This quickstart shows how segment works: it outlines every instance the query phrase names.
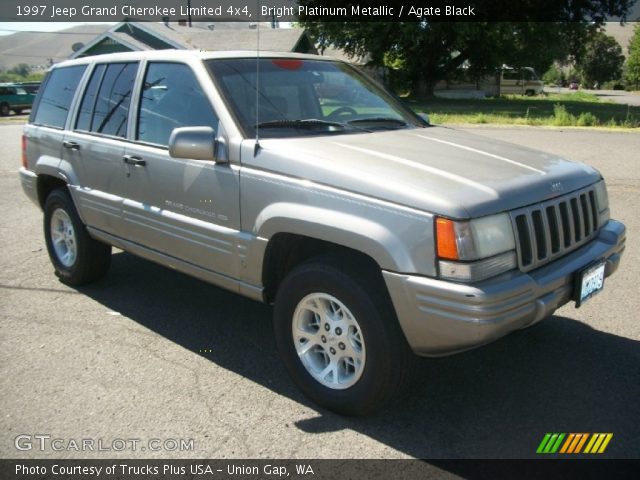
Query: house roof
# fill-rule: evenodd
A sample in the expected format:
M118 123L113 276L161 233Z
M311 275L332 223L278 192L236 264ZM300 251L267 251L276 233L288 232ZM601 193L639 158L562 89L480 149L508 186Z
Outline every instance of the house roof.
M259 33L255 29L207 31L191 29L191 31L183 33L183 39L191 48L214 51L225 50L256 50L258 43L258 34L260 49L275 51L293 51L305 34L304 30L300 29L260 29Z
M192 27L176 24L170 24L146 22L121 22L90 42L81 49L73 54L70 58L76 58L93 54L96 47L108 40L117 42L126 50L131 50L135 51L170 48L214 51L237 50L257 50L259 34L259 45L261 50L289 52L296 51L306 53L318 53L303 29L293 28L287 29L269 28L261 24L261 28L249 28L247 23L237 25L233 28L227 25L209 24L213 29L209 29L204 26Z
M349 55L342 49L330 46L325 48L320 54L324 56L336 59L359 66L363 66L367 64L368 58L355 55Z
M119 42L126 46L130 47L134 50L149 50L150 48L149 46L138 40L134 37L128 34L121 32L109 32L107 35L114 40Z

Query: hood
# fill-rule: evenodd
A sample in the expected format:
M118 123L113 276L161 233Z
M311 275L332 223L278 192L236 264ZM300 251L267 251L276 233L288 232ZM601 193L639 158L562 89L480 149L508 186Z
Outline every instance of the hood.
M347 135L277 139L261 139L259 153L254 157L253 152L254 140L246 141L243 149L242 164L304 179L429 212L460 219L477 217L510 210L549 199L586 186L597 181L601 177L596 170L584 164L569 161L554 155L444 127L429 127Z

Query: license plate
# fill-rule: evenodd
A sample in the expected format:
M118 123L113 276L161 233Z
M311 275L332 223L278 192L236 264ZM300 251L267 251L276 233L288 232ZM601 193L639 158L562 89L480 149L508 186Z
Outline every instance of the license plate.
M598 293L603 290L605 273L605 262L601 262L590 266L579 272L576 279L576 289L577 293L576 298L576 308L580 307L585 302Z

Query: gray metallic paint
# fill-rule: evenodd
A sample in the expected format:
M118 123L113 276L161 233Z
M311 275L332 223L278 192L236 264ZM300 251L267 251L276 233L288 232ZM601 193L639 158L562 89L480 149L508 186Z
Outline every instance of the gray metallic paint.
M169 153L171 157L177 158L214 161L216 159L215 154L215 133L212 127L186 127L176 128L172 131L169 143Z
M457 219L473 218L510 210L544 200L594 183L600 179L599 173L590 167L541 152L441 127L428 127L349 135L260 140L261 150L256 157L243 150L242 164L316 182L350 192ZM551 184L561 182L563 189L560 193L552 191Z
M27 124L29 168L37 174L66 179L79 212L91 235L98 239L257 300L262 300L262 267L269 240L278 233L294 233L332 242L366 253L380 266L406 337L418 354L439 355L475 346L542 318L567 300L567 288L576 269L601 255L608 255L611 274L624 247L624 227L612 220L600 233L598 239L528 275L514 270L476 285L463 285L437 280L434 235L434 215L465 219L521 208L595 183L601 176L592 168L544 153L439 127L415 128L394 131L334 136L261 140L257 151L254 139L244 139L210 77L201 59L255 56L255 52L213 53L159 51L107 55L64 62L55 68L81 63L90 64L80 85L85 85L95 62L139 60L140 64L131 105L138 105L140 85L148 61L186 62L192 69L220 119L217 136L219 163L171 158L167 148L135 142L136 108L131 108L126 140L71 131L82 90L77 91L65 131ZM28 170L21 170L21 181L27 195L34 200L35 178ZM123 155L134 155L144 159L146 166L124 165ZM63 138L80 143L78 152L61 148ZM277 53L272 56L319 59L315 57Z
M384 271L383 275L406 337L414 352L424 356L442 356L469 349L492 341L510 332L536 323L552 314L555 310L572 299L575 273L591 263L596 259L607 259L605 275L610 276L618 267L621 255L625 247L625 226L619 222L611 220L599 233L596 239L562 258L532 272L524 273L514 270L488 280L472 285L453 283L431 278Z

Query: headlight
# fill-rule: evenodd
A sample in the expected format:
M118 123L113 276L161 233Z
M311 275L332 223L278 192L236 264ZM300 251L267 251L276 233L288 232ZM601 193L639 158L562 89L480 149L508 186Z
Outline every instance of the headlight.
M604 210L608 209L609 203L607 189L604 180L602 180L595 184L595 191L597 202L599 212L603 212Z
M436 218L436 241L440 275L443 278L465 282L476 282L499 274L517 267L514 234L509 214L505 213L466 221L455 221L440 217Z
M609 203L607 190L606 185L604 180L602 180L596 183L594 188L595 192L596 200L598 208L598 225L603 226L609 219Z

